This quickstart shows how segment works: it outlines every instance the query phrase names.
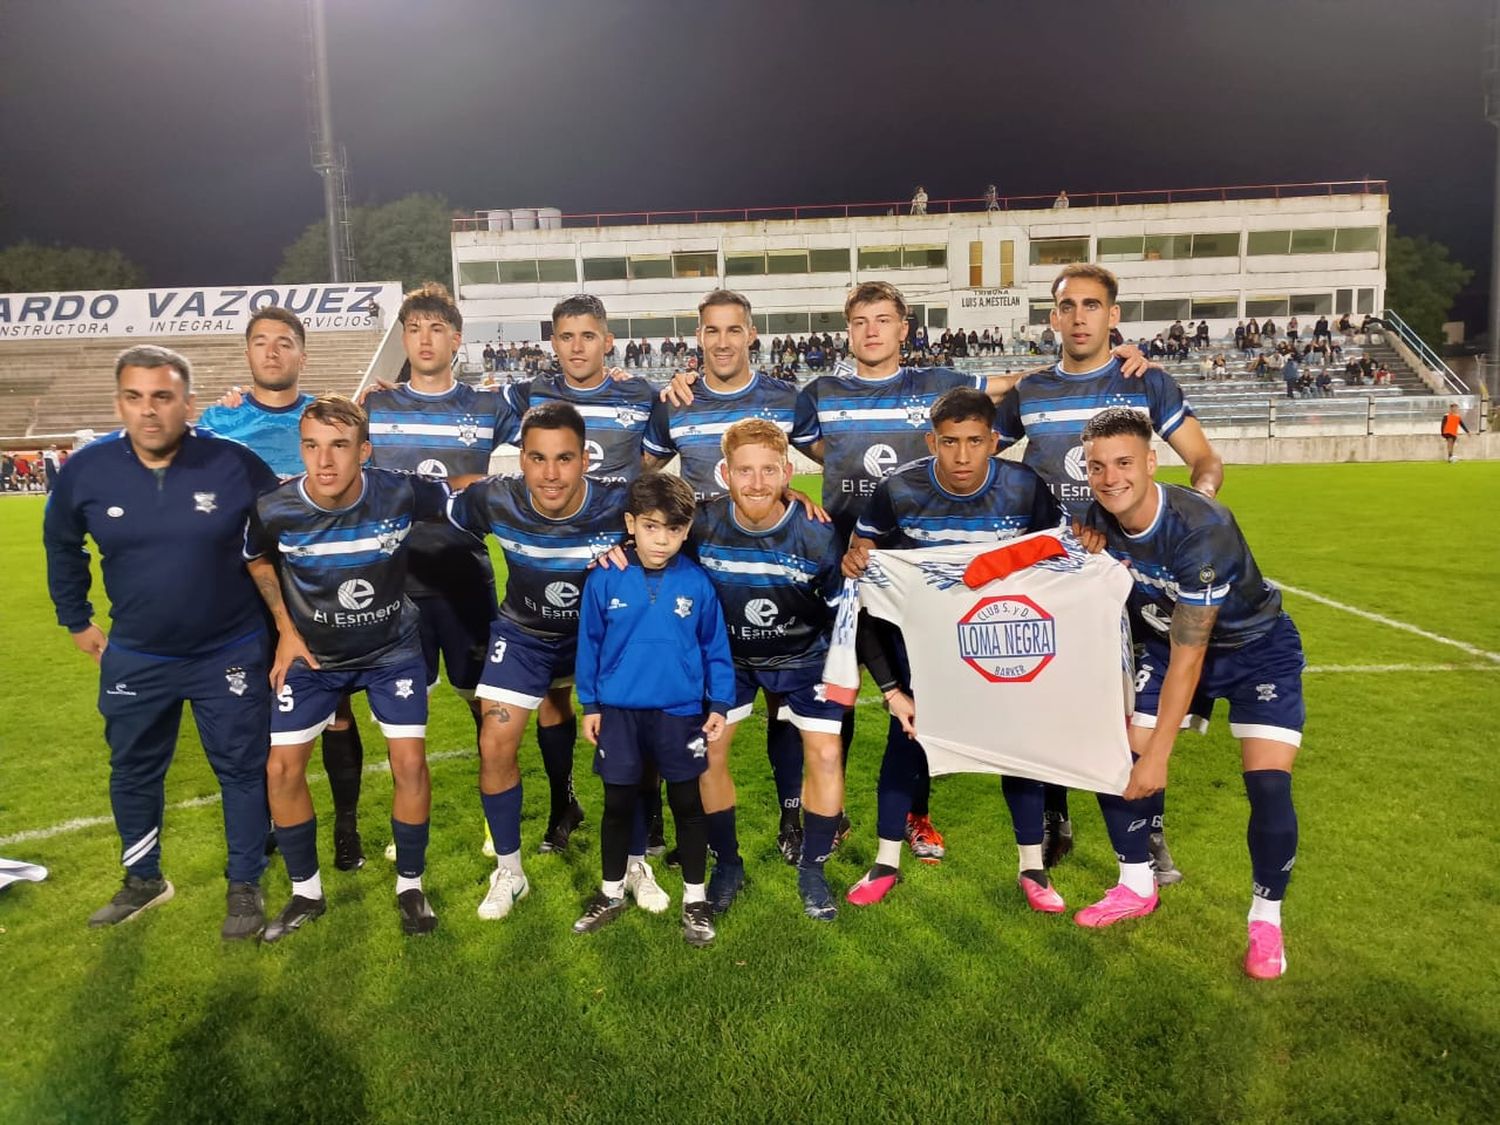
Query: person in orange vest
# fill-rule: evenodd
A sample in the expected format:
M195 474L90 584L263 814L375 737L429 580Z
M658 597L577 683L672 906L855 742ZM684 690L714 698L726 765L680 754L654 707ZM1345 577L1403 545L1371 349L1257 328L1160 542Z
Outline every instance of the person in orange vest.
M1447 414L1441 420L1441 434L1446 446L1446 460L1451 463L1457 460L1455 451L1456 441L1460 432L1469 433L1467 425L1463 422L1458 404L1451 403Z

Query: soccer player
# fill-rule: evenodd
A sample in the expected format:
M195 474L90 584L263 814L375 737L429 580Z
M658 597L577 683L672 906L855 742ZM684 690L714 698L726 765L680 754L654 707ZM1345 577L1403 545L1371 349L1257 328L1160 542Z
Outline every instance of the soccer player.
M371 391L363 403L369 414L374 465L442 480L488 475L492 451L517 437L520 422L502 392L475 389L454 379L453 362L462 344L463 318L447 289L434 281L408 292L397 316L412 377L405 385ZM477 743L482 723L481 707L474 696L487 650L490 630L497 614L494 572L482 539L448 524L418 523L410 534L406 592L417 608L427 689L437 686L442 662L450 683L472 712ZM574 730L568 723L538 730L549 777L559 777L551 819L564 839L584 816L570 790Z
M300 391L300 378L306 364L306 333L302 320L288 309L268 305L256 311L246 330L246 359L252 379L249 391L232 404L224 400L207 408L200 416L199 426L241 442L260 455L284 481L303 472L300 427L302 414L314 397ZM358 727L347 699L342 699L322 736L322 760L331 790L335 812L334 840L335 868L354 871L365 863L357 825L357 810L362 778L363 750Z
M1141 411L1189 467L1194 489L1212 498L1223 484L1223 465L1173 378L1159 368L1147 368L1139 378L1129 376L1109 345L1110 332L1119 321L1118 284L1112 272L1093 264L1066 265L1053 282L1054 307L1050 321L1062 344L1060 361L1052 368L1029 374L1000 399L996 422L1002 449L1027 437L1028 443L1022 460L1047 482L1072 519L1081 519L1091 501L1081 443L1082 427L1093 415L1110 406L1128 406ZM1072 849L1073 836L1065 788L1048 785L1047 866L1052 866ZM1162 833L1162 808L1152 811L1151 853L1158 881L1165 884L1181 880Z
M316 848L317 823L305 774L313 740L329 722L339 699L363 689L387 742L394 791L391 827L397 851L396 901L404 934L432 933L438 922L421 887L429 831L430 783L425 756L426 697L417 610L404 593L409 537L418 520L444 518L449 494L445 484L363 465L371 453L367 414L347 397L323 394L305 410L301 423L302 453L307 472L259 500L245 550L248 566L281 634L271 677L277 693L271 724L268 793L279 845L292 885L292 899L266 927L262 940L275 943L326 911ZM281 557L281 578L265 555L273 550Z
M1457 461L1455 450L1456 442L1460 432L1469 433L1468 427L1462 418L1458 403L1451 403L1448 412L1443 418L1441 424L1441 432L1446 448L1446 458L1449 463Z
M727 427L721 441L729 493L701 506L689 542L717 589L724 611L735 668L735 697L723 735L709 744L708 768L702 784L710 841L717 859L708 892L715 914L727 910L746 881L735 829L735 790L728 763L735 729L749 715L757 691L766 692L769 710L783 710L799 736L805 760L804 833L798 857L798 883L805 913L818 920L833 920L837 910L823 871L838 832L844 797L840 732L844 708L823 697L822 673L839 585L839 544L832 526L815 520L785 494L791 471L785 430L767 418L747 418Z
M627 857L646 762L665 780L674 820L684 881L682 920L685 941L698 947L711 943L716 935L704 883L708 848L698 779L706 767L708 743L722 735L736 682L722 613L713 586L700 566L679 554L694 516L692 489L679 478L651 471L630 484L624 512L625 529L635 542L625 569L598 568L586 579L580 611L575 678L588 740L597 747L594 766L605 787L605 807L601 822L602 885L574 926L575 933L593 932L618 917L626 908L626 884L632 877L639 886L647 876L645 856Z
M978 390L962 388L947 392L933 405L926 442L931 455L903 466L880 481L856 525L845 572L855 577L864 572L869 548L905 549L1001 541L1032 532L1058 529L1063 523L1063 510L1036 472L1020 464L995 458L994 403ZM869 664L891 712L890 729L878 784L877 856L875 864L848 893L849 902L865 906L884 899L899 879L899 861L914 789L924 771L925 756L916 739L909 673L898 630L873 618L867 622L868 637L888 640L889 656ZM1001 780L1019 851L1018 881L1033 911L1060 913L1066 904L1050 883L1042 858L1044 796L1041 782L1007 775Z
M571 699L581 591L589 564L620 541L626 484L589 479L584 417L570 403L550 400L528 410L521 423L521 476L488 478L453 496L448 515L455 525L476 534L493 533L504 551L508 571L504 598L488 639L487 656L476 695L484 701L480 743L480 796L497 854L497 865L477 913L485 920L502 919L530 889L520 861L521 778L517 765L518 746L533 710L538 714L538 736L556 802L559 782L569 783L552 772L559 760L570 768L575 722ZM642 905L665 896L643 862L644 880L633 895ZM554 821L543 840L542 851L563 850L568 842ZM547 737L568 751L550 759Z
M1121 805L1160 793L1166 787L1169 761L1180 727L1205 729L1216 699L1228 700L1230 731L1239 740L1250 811L1248 841L1253 878L1245 972L1259 979L1279 977L1286 969L1280 909L1296 856L1298 825L1292 800L1291 773L1306 717L1300 677L1305 663L1298 630L1282 608L1280 591L1264 580L1230 510L1194 490L1156 482L1151 422L1132 408L1111 408L1092 417L1082 435L1090 488L1096 498L1085 519L1103 534L1108 552L1128 566L1135 583L1130 599L1133 634L1138 650L1135 708L1130 733L1135 762ZM1098 927L1152 912L1158 900L1143 863L1128 871L1127 855L1143 860L1146 850L1137 843L1139 816L1110 818L1115 847L1122 854L1121 882L1099 902L1074 916L1079 925Z
M115 925L173 897L160 865L165 776L175 748L184 701L190 701L206 754L220 783L228 856L227 914L220 934L227 940L253 938L264 926L263 898L258 883L265 866L270 649L259 598L240 558L247 521L258 495L277 486L277 475L244 445L191 430L191 366L184 356L144 344L122 351L115 364L116 408L124 429L81 448L64 466L46 506L43 531L49 587L59 623L70 631L74 645L100 666L99 706L110 751L110 797L126 872L122 889L89 919L90 926ZM95 541L111 605L111 636L94 624L86 534Z
M751 349L757 337L749 300L735 290L715 289L700 302L697 338L704 357L703 375L690 402L667 402L665 411L654 413L643 440L646 464L654 469L666 466L675 455L681 458L680 471L700 502L716 498L728 491L722 437L734 421L761 417L789 434L795 421L796 387L752 370ZM780 816L778 847L788 864L799 862L803 834L799 805L803 780L803 746L797 728L776 717L780 702L768 695L767 748L777 791Z

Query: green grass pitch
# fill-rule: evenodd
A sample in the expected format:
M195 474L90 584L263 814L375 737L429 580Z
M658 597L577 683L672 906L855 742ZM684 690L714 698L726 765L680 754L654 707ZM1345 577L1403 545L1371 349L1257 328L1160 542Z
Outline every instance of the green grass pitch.
M599 792L580 743L576 776L590 819L571 855L536 856L547 796L533 741L524 745L526 861L534 892L505 923L482 923L473 914L485 881L470 721L457 699L440 688L429 733L435 804L427 884L443 924L432 939L402 940L381 848L388 837L389 775L368 773L362 812L370 863L359 874L336 873L324 834L328 915L280 947L222 946L222 822L214 801L168 810L164 841L176 900L113 932L88 931L84 920L118 885L118 843L109 823L31 834L110 811L94 670L53 623L39 538L40 499L0 499L0 565L6 578L0 679L0 854L47 864L51 880L0 892L0 1122L127 1121L1042 1121L1500 1120L1500 742L1495 732L1499 648L1500 465L1427 464L1230 468L1225 493L1268 576L1468 646L1467 650L1295 594L1286 599L1307 643L1309 724L1295 779L1302 845L1285 912L1290 971L1281 982L1253 983L1240 970L1250 880L1237 752L1223 725L1179 742L1168 805L1169 838L1187 881L1165 890L1157 916L1097 933L1028 912L1014 884L1015 854L996 781L971 777L938 780L932 806L951 853L939 868L906 862L906 881L887 902L821 926L800 916L792 871L774 858L774 801L758 718L746 722L735 750L741 832L753 882L706 952L684 945L675 918L634 911L601 934L578 938L568 928L596 881ZM885 716L866 703L848 773L854 837L828 865L836 889L851 884L873 858L874 789ZM1092 902L1113 880L1114 864L1093 800L1074 795L1078 849L1055 873L1071 908ZM217 791L189 723L167 785L171 806ZM272 910L286 899L287 880L278 860L264 879ZM366 725L368 757L381 739ZM677 902L680 879L661 876Z

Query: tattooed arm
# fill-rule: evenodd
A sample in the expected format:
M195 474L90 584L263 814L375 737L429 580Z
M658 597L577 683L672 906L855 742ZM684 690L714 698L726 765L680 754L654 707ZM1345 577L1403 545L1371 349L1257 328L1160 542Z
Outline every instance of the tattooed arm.
M1178 731L1188 712L1199 681L1208 643L1219 611L1217 606L1205 606L1179 602L1174 608L1170 629L1170 656L1159 697L1155 727L1144 751L1131 771L1130 781L1123 795L1129 800L1158 793L1166 787L1169 761Z
M280 692L287 671L295 660L300 659L310 668L315 669L319 666L292 621L283 598L278 575L273 564L264 557L247 560L246 566L277 627L278 641L270 676L273 692Z

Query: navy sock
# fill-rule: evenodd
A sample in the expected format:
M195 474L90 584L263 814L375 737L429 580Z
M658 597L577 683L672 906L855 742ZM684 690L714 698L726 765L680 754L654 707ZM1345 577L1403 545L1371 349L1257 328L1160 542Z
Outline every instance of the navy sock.
M283 856L289 877L295 881L307 880L318 874L319 870L316 842L317 818L315 816L299 824L286 826L276 825L276 834L278 847Z
M497 854L504 855L518 852L521 846L520 831L522 796L522 785L519 781L514 787L497 794L486 794L481 791L481 802Z
M1254 895L1278 901L1284 897L1296 856L1298 840L1298 824L1292 798L1290 773L1279 770L1257 770L1244 773L1244 782L1250 805L1250 814L1247 836L1254 882Z
M396 871L398 875L407 878L420 878L425 870L425 858L429 837L429 820L418 823L407 823L392 817L391 822L392 836L396 849Z
M576 717L569 717L565 722L550 726L537 726L537 739L550 789L550 803L549 824L556 824L573 800L572 772L577 730Z
M1098 802L1111 843L1121 863L1144 863L1149 861L1149 839L1151 816L1147 801L1128 801L1118 795L1098 793Z
M893 734L888 736L881 764L877 787L877 837L889 840L902 840L905 835L907 816L913 809L913 789L917 782L919 769L917 759L922 756L921 748L896 726Z
M615 882L624 878L627 871L628 849L633 823L640 819L640 802L637 787L633 785L616 785L605 783L605 805L600 824L601 867L604 881Z
M925 751L919 744L915 744L916 753L913 762L914 774L912 788L911 813L919 817L926 817L930 815L931 774ZM892 717L888 734L888 740L898 738L910 741L901 729L898 721Z
M322 735L322 759L332 794L336 818L352 818L356 813L361 788L363 755L362 744L357 724L351 722L349 726L339 730L325 728Z
M694 780L668 783L668 798L673 814L675 835L677 839L680 863L684 882L690 884L703 883L706 874L707 848L705 819L698 782Z
M804 842L799 867L820 870L833 849L833 844L839 825L840 819L839 815L827 816L804 810Z
M842 770L846 775L849 755L855 731L855 710L851 707L844 715L841 721L840 733L842 752Z
M1003 775L1002 780L1002 789L1011 816L1015 838L1018 845L1037 845L1043 842L1043 820L1045 797L1043 783L1029 779Z
M1045 811L1059 814L1064 819L1069 819L1068 788L1053 784L1045 784Z
M735 808L732 806L727 809L705 814L708 847L714 852L717 862L721 864L728 863L738 864L742 862L738 849L737 834L735 820Z
M782 820L795 819L800 808L804 761L801 733L791 722L773 718L767 721L767 752L773 774Z

